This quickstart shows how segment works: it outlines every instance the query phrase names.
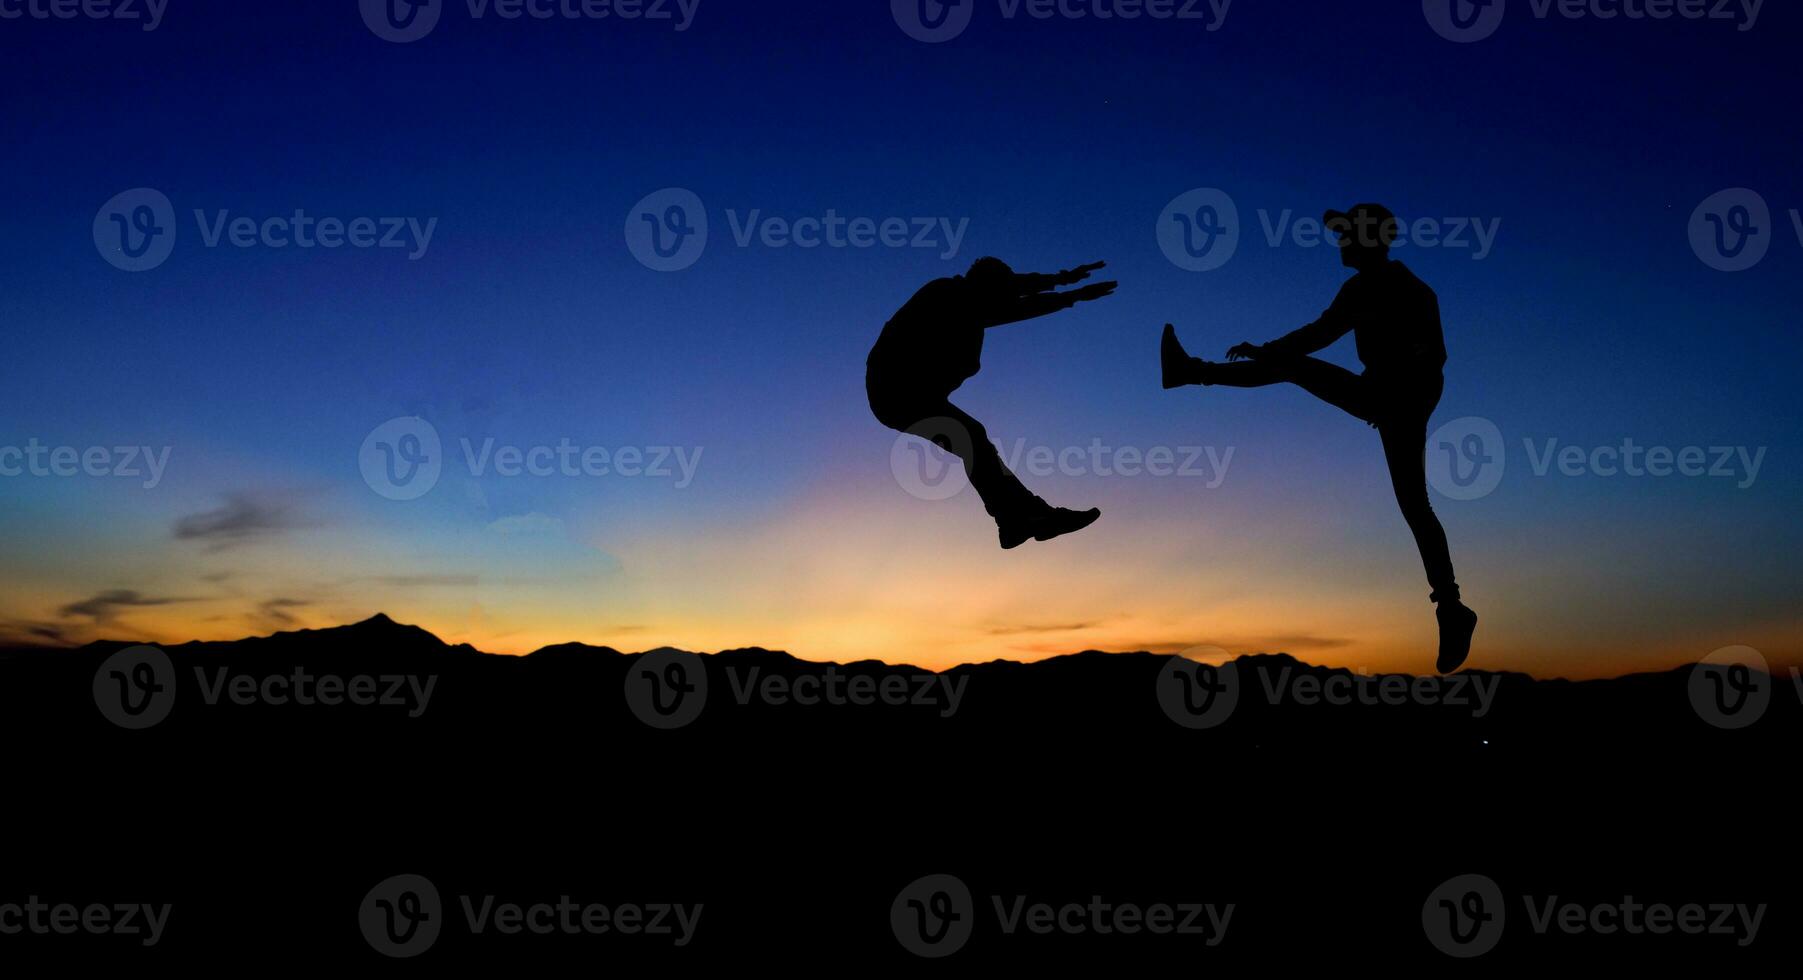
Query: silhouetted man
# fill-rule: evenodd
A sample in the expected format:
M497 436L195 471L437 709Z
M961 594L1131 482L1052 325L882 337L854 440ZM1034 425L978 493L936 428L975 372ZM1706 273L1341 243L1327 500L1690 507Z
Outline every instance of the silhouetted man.
M1160 346L1164 388L1192 385L1254 387L1289 381L1373 426L1379 431L1397 500L1416 541L1436 603L1440 637L1437 667L1444 674L1459 668L1468 655L1477 615L1462 603L1444 531L1428 499L1424 461L1428 420L1441 398L1446 354L1436 294L1403 264L1388 257L1398 229L1396 218L1380 204L1359 204L1348 212L1328 211L1325 224L1339 239L1342 263L1355 271L1320 319L1266 345L1238 344L1225 354L1230 363L1207 362L1188 356L1167 323ZM1354 334L1363 375L1310 356L1350 332Z
M1025 488L1005 466L981 423L949 402L949 395L979 371L985 329L1043 316L1114 292L1116 282L1100 282L1061 294L1052 290L1082 281L1105 264L1096 263L1053 274L1018 274L997 258L981 258L962 276L937 279L922 287L887 323L867 359L866 390L874 416L887 427L925 438L961 458L970 481L997 524L1001 547L1011 549L1030 539L1043 541L1084 528L1100 517L1099 508L1082 511L1054 508Z

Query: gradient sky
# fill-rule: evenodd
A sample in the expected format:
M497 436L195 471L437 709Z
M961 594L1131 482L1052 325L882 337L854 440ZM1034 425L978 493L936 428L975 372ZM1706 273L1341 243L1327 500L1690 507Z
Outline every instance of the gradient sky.
M1803 88L1798 10L1769 3L1751 31L1721 22L1539 19L1518 0L1493 38L1459 45L1437 36L1419 4L1236 0L1223 22L1007 18L987 0L958 39L929 46L903 33L885 0L702 0L686 31L665 22L477 19L457 0L424 40L389 44L367 28L354 2L171 2L156 31L117 21L0 19L6 206L1 212L0 446L169 446L161 483L114 477L0 476L0 635L54 640L223 638L388 614L499 653L573 639L629 649L763 645L818 659L882 658L931 666L1099 649L1285 650L1321 664L1424 672L1432 661L1433 607L1371 430L1292 389L1160 391L1154 349L1167 319L1203 355L1276 336L1318 315L1345 277L1330 248L1267 244L1259 219L1378 199L1403 216L1500 221L1494 249L1403 248L1397 253L1440 293L1452 362L1436 424L1469 415L1495 422L1508 455L1502 484L1480 500L1436 499L1468 599L1483 615L1472 665L1578 678L1675 665L1742 643L1783 664L1803 659L1799 388L1803 186L1790 97ZM983 372L954 396L1008 446L1207 447L1233 456L1223 477L1026 476L1053 503L1104 508L1100 524L1066 540L1002 552L974 494L917 500L891 474L893 435L869 416L862 361L886 318L920 285L989 253L1035 270L1106 258L1121 290L1105 302L990 334ZM280 216L436 218L424 256L393 249L206 248L193 213ZM459 440L700 450L694 478L471 476ZM1764 447L1757 480L1535 475L1523 443L1599 446ZM739 247L728 214L818 217L967 219L961 250ZM430 421L452 457L433 492L413 502L384 499L359 475L359 448L377 425L407 415ZM1166 202L1197 186L1226 190L1242 212L1240 250L1220 269L1192 273L1166 259L1153 232ZM1721 273L1698 259L1686 232L1693 210L1712 193L1755 188L1772 207L1770 255L1749 272ZM173 256L147 273L118 271L97 252L91 226L110 197L143 186L168 195L179 226ZM713 227L699 263L657 273L634 259L622 230L636 201L671 186L698 194ZM1356 367L1349 337L1324 355Z

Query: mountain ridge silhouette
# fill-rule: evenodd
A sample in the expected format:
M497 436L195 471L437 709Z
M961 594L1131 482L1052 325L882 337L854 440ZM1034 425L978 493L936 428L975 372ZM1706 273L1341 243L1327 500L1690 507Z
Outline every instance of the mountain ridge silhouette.
M1049 901L1242 901L1231 942L1244 951L1293 950L1297 917L1317 917L1325 949L1393 937L1392 954L1438 956L1413 928L1423 897L1451 876L1479 871L1524 894L1622 888L1667 900L1767 894L1770 860L1730 861L1692 841L1720 839L1718 823L1786 813L1800 714L1791 684L1781 685L1757 723L1727 731L1698 716L1685 669L1579 682L1469 672L1445 679L1376 674L1361 683L1487 687L1487 703L1310 703L1296 682L1355 676L1280 653L1236 657L1238 701L1210 727L1190 727L1170 711L1172 655L1086 651L1030 662L1000 660L937 671L878 662L824 663L752 646L703 655L554 643L524 656L488 654L381 615L344 626L167 646L162 685L176 692L165 719L134 731L108 718L109 659L135 643L115 640L0 659L0 727L12 775L57 789L25 799L43 829L15 853L13 880L57 883L57 892L170 900L194 927L171 931L171 949L265 957L271 916L309 936L302 955L340 961L372 955L354 925L359 900L389 875L421 873L450 895L681 900L708 903L705 961L742 967L744 952L780 944L817 963L899 950L885 915L899 890L925 874L953 873L981 895L1030 894ZM646 711L645 676L664 675L682 657L700 712L666 719ZM291 688L332 675L397 703L295 703ZM446 956L514 967L515 945L457 937ZM67 855L101 848L110 859L89 885L69 880ZM1076 939L1046 948L1111 961L1121 947Z
M0 653L29 653L112 652L141 644L169 651L205 652L248 646L244 652L260 652L313 640L349 639L364 643L376 640L443 649L448 652L503 658L548 660L580 654L632 658L661 653L687 654L706 658L759 655L799 664L842 667L897 668L941 674L1014 666L1025 667L1080 662L1085 658L1154 658L1163 660L1176 655L1142 650L1106 650L1091 648L1029 660L1003 658L956 664L938 670L906 662L895 663L869 658L854 661L824 660L796 656L788 651L753 645L709 652L662 645L637 652L572 640L549 644L522 654L493 653L466 643L451 644L424 627L400 622L380 611L365 619L336 626L302 628L250 635L230 640L189 640L178 643L104 638L76 646L0 645ZM1537 684L1588 685L1690 674L1700 663L1694 660L1666 669L1639 670L1610 677L1589 678L1537 677L1523 671L1468 669L1459 674L1470 677L1491 677ZM1233 655L1226 662L1280 667L1286 665L1314 672L1375 678L1386 677L1426 678L1437 675L1390 671L1370 672L1309 662L1282 650ZM1764 675L1776 678L1779 674L1768 670Z

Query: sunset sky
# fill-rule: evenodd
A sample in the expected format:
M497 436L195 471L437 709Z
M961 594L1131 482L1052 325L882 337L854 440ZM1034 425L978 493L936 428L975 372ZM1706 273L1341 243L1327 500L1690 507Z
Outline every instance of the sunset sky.
M1803 662L1800 392L1803 204L1791 95L1803 89L1798 9L1767 4L1756 24L1540 19L1517 3L1494 36L1464 45L1441 38L1417 3L1234 1L1223 20L1040 20L982 1L961 37L931 45L909 37L886 0L702 1L689 22L480 18L455 1L429 36L405 45L378 38L351 3L172 2L155 31L109 21L0 20L8 205L1 210L0 470L8 447L152 447L161 477L0 474L0 641L221 639L388 615L497 653L574 640L634 649L766 646L825 661L873 658L931 666L1097 649L1174 651L1203 644L1373 670L1431 670L1435 622L1421 566L1390 492L1376 433L1292 388L1159 390L1155 347L1166 320L1203 356L1274 337L1319 315L1346 276L1330 247L1268 240L1266 226L1373 199L1405 218L1494 228L1494 242L1397 249L1440 296L1451 360L1436 425L1472 415L1494 422L1507 457L1500 485L1478 500L1435 496L1467 599L1482 615L1471 666L1582 678L1673 666L1742 643L1783 664ZM914 457L865 405L863 359L886 319L921 285L986 255L1045 272L1101 258L1121 289L1108 300L989 334L982 372L953 397L1004 442L1087 461L1023 479L1055 505L1103 508L1100 523L1072 537L1004 552L974 493L920 500L891 465ZM433 232L422 249L208 245L208 221L293 216L410 219ZM962 237L930 247L805 247L735 234L756 218L944 218ZM1239 250L1220 268L1192 272L1166 257L1157 234L1167 204L1193 188L1220 188L1239 208ZM1728 188L1752 188L1769 204L1769 254L1749 271L1718 272L1692 248L1692 211ZM110 198L153 187L174 204L175 250L158 268L121 272L96 249L96 217ZM365 439L389 420L413 416L442 439L442 476L424 497L389 500L359 470ZM462 444L663 452L670 475L515 475L470 471ZM1621 447L1728 448L1727 476L1537 475L1546 447ZM694 192L710 222L705 253L688 269L654 272L628 246L638 202L667 187ZM1196 458L1187 475L1096 473L1093 447ZM1357 369L1350 337L1324 355Z

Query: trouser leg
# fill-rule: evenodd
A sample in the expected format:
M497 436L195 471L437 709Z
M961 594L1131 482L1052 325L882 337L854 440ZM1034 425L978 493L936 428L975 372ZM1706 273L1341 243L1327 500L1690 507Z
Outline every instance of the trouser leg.
M1425 469L1426 427L1424 422L1418 426L1407 424L1386 424L1380 428L1386 459L1399 507L1416 541L1433 594L1434 601L1459 601L1460 595L1444 529L1432 507L1428 493Z
M1203 384L1239 387L1257 387L1286 382L1296 384L1322 400L1364 420L1371 420L1369 402L1361 376L1337 365L1311 357L1269 358L1222 363L1204 363L1201 375Z
M1005 464L982 423L947 400L930 407L932 415L908 430L924 437L962 460L970 483L983 502L986 511L1000 523L1035 515L1050 505L1027 489Z

